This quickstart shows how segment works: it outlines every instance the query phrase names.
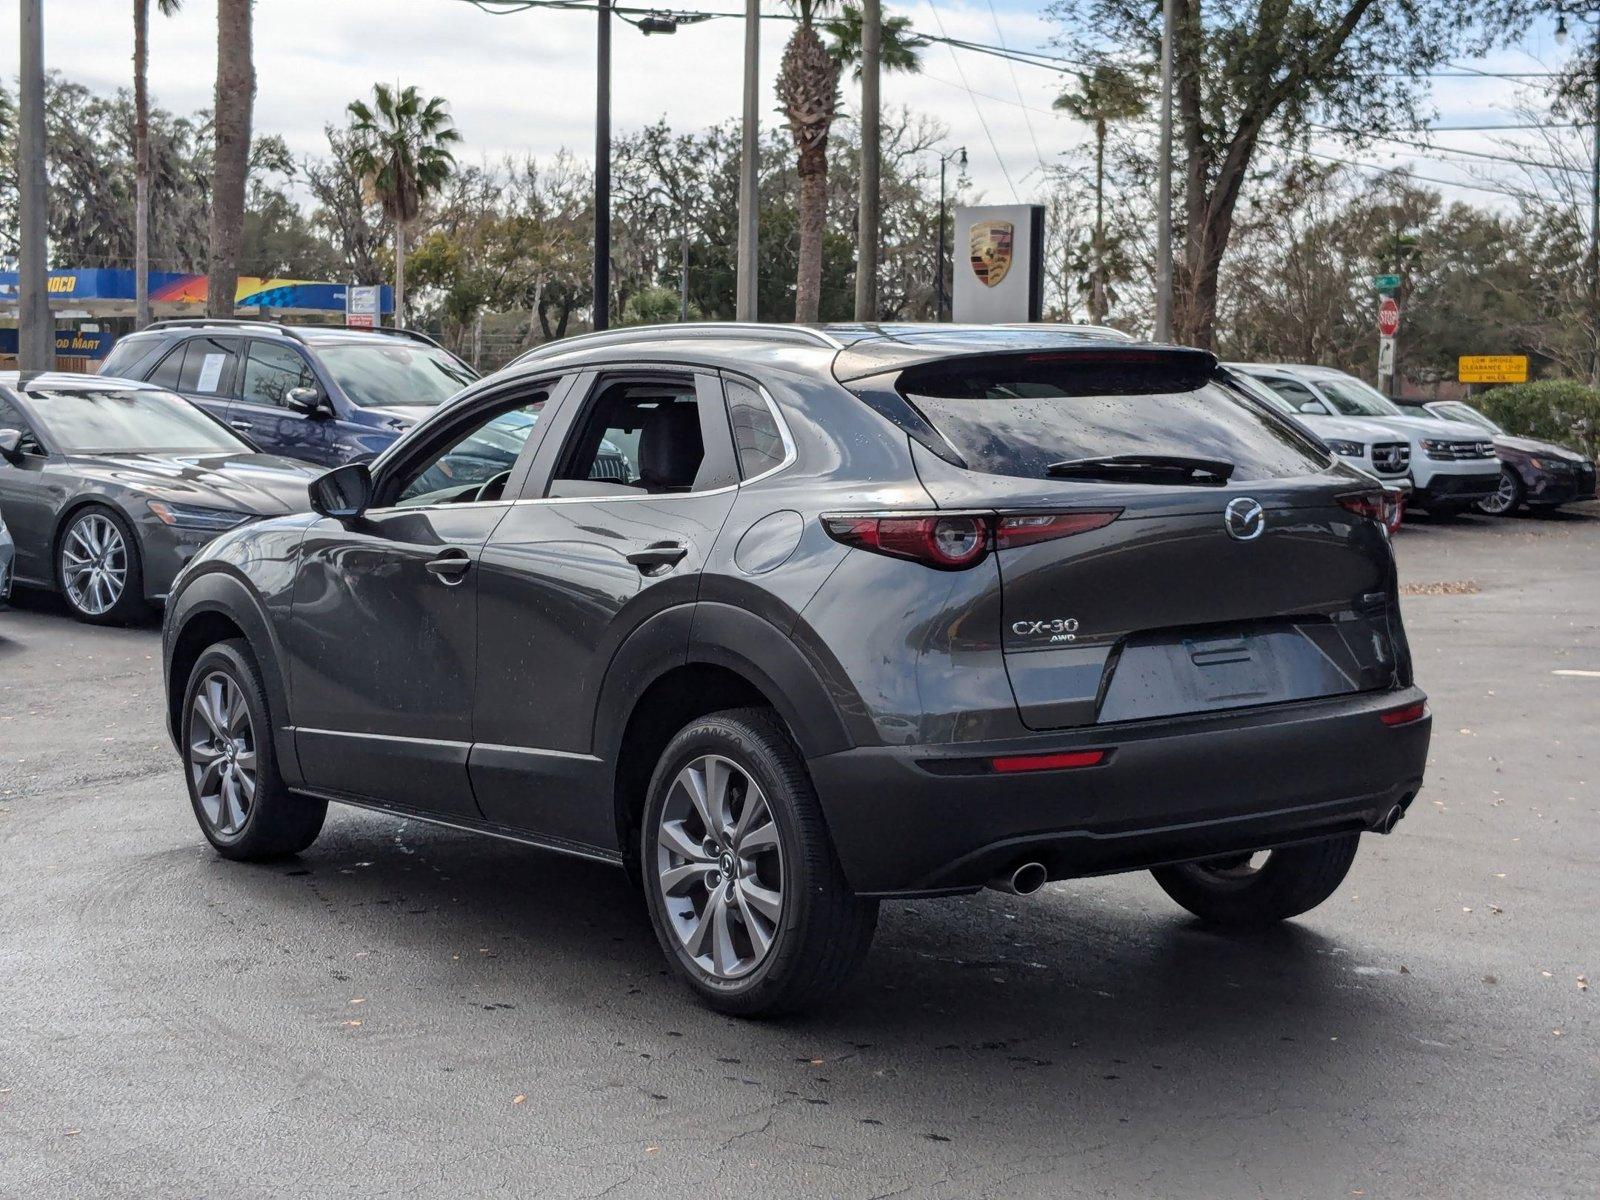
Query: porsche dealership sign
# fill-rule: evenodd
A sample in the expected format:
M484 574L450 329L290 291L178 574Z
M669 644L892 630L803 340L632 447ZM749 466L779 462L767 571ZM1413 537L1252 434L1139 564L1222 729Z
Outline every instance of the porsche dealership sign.
M953 321L965 323L1007 323L1039 320L1042 308L1044 208L1036 205L956 207L955 211Z

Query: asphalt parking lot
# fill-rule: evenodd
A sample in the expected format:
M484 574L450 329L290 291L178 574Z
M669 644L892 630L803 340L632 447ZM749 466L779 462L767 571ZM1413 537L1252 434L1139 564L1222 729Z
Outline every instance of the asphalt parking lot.
M1436 716L1428 785L1393 837L1368 836L1347 885L1321 909L1265 936L1225 937L1202 930L1144 875L1053 884L1040 895L887 905L864 977L841 1004L806 1018L751 1024L704 1012L667 975L644 914L619 872L416 824L335 808L321 840L300 859L261 868L228 863L211 853L195 826L162 724L158 631L85 628L47 599L24 597L0 618L0 1197L137 1196L1239 1197L1596 1196L1600 1149L1600 505L1548 518L1417 522L1398 537L1409 634Z

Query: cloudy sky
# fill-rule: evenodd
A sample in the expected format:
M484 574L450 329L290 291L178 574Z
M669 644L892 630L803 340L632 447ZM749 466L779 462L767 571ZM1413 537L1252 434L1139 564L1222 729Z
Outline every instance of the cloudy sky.
M493 16L458 0L258 0L256 7L257 130L282 134L297 153L318 153L324 146L322 128L378 79L412 85L449 99L470 159L528 152L545 156L564 146L588 156L593 145L594 14L540 10ZM922 75L885 80L885 102L933 115L950 127L950 146L967 146L973 183L994 203L1036 198L1041 166L1087 136L1082 128L1050 110L1064 78L1055 72L937 45L926 50ZM625 131L662 117L679 130L709 126L739 113L742 21L716 20L682 29L672 37L646 37L620 22L614 27L614 130ZM99 91L128 85L131 72L131 4L126 0L46 0L46 65ZM214 71L215 0L185 0L178 16L152 19L152 87L158 104L184 113L211 105ZM1015 48L1047 50L1055 29L1037 5L1011 0L918 0L890 7L922 31ZM1493 79L1439 79L1434 88L1441 124L1512 122L1517 82ZM1365 149L1362 160L1384 164L1405 163L1438 180L1492 182L1495 164L1417 157L1405 147ZM1547 28L1520 49L1500 52L1476 64L1494 70L1539 70L1561 60ZM778 124L771 84L789 24L766 20L762 40L765 120ZM1508 135L1478 132L1440 136L1442 145L1504 153ZM0 28L0 72L13 79L17 67L14 17ZM740 0L697 0L693 8L739 12ZM1489 193L1459 190L1461 197L1493 202ZM764 0L767 11L783 11L774 0Z

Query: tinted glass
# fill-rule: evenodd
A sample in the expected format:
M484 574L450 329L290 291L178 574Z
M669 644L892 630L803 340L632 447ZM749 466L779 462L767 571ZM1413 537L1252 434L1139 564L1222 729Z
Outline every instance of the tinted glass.
M188 342L184 361L179 376L176 390L190 394L204 396L228 396L231 392L236 357L235 342L206 337L196 337Z
M734 441L743 478L750 479L781 464L785 456L784 442L772 410L755 388L738 381L729 381L725 386Z
M45 452L33 433L30 425L17 406L4 396L0 396L0 429L13 429L20 433L21 437L18 448L23 453L41 455ZM6 465L0 459L0 466Z
M249 447L221 425L178 396L150 390L71 390L52 389L31 391L32 406L50 436L68 453L138 452L165 453L249 452Z
M155 338L125 339L116 344L99 370L99 374L107 376L121 376L139 379L139 373L161 348L162 342Z
M367 342L319 346L317 351L324 366L352 402L362 407L409 406L437 406L476 378L470 368L442 350L397 339L393 344Z
M1310 474L1325 469L1326 459L1310 441L1260 412L1250 400L1219 384L1200 381L1162 365L1072 363L956 365L915 374L905 385L908 397L956 447L972 469L1004 475L1044 479L1052 462L1130 454L1201 457L1233 463L1234 482Z
M186 352L186 343L180 343L164 356L155 369L146 377L146 381L163 388L173 389L177 387Z
M250 403L284 406L286 393L295 387L316 387L316 379L304 357L290 347L260 340L250 340L239 398Z
M598 494L592 490L560 488L559 480L617 484L618 491L681 492L692 490L704 457L698 402L692 378L608 386L592 401L565 448L551 495Z
M510 472L539 419L545 400L543 393L535 399L488 418L451 442L446 448L413 469L410 480L402 486L396 504L402 507L500 498L504 475ZM492 488L480 495L487 483Z
M1316 382L1318 388L1329 400L1339 415L1349 416L1392 416L1403 415L1398 407L1386 397L1368 385L1352 377L1338 378L1319 378Z

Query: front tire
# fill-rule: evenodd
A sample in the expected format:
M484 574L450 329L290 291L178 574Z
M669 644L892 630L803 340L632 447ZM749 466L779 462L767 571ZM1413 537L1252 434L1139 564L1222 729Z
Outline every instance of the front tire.
M150 609L143 596L144 583L138 542L129 523L118 512L101 505L88 505L74 514L58 540L54 564L57 587L76 619L93 624L129 624L149 617Z
M291 794L278 771L265 689L249 644L236 638L210 646L196 661L186 688L179 729L191 806L204 835L221 856L242 861L268 861L296 854L314 843L326 816L327 803Z
M652 923L665 954L680 977L709 1006L729 1014L753 1017L811 1006L841 988L865 955L875 929L877 902L854 895L842 874L804 763L781 723L769 709L747 708L720 712L697 720L678 733L663 752L651 781L644 813L640 864Z
M1353 862L1361 835L1352 834L1304 845L1266 851L1264 862L1256 855L1247 854L1153 869L1152 875L1170 898L1204 921L1229 928L1259 928L1300 915L1320 905L1341 885Z
M1515 470L1509 466L1502 466L1497 492L1475 503L1478 511L1490 516L1506 516L1514 514L1522 505L1524 498L1524 489L1520 478Z

